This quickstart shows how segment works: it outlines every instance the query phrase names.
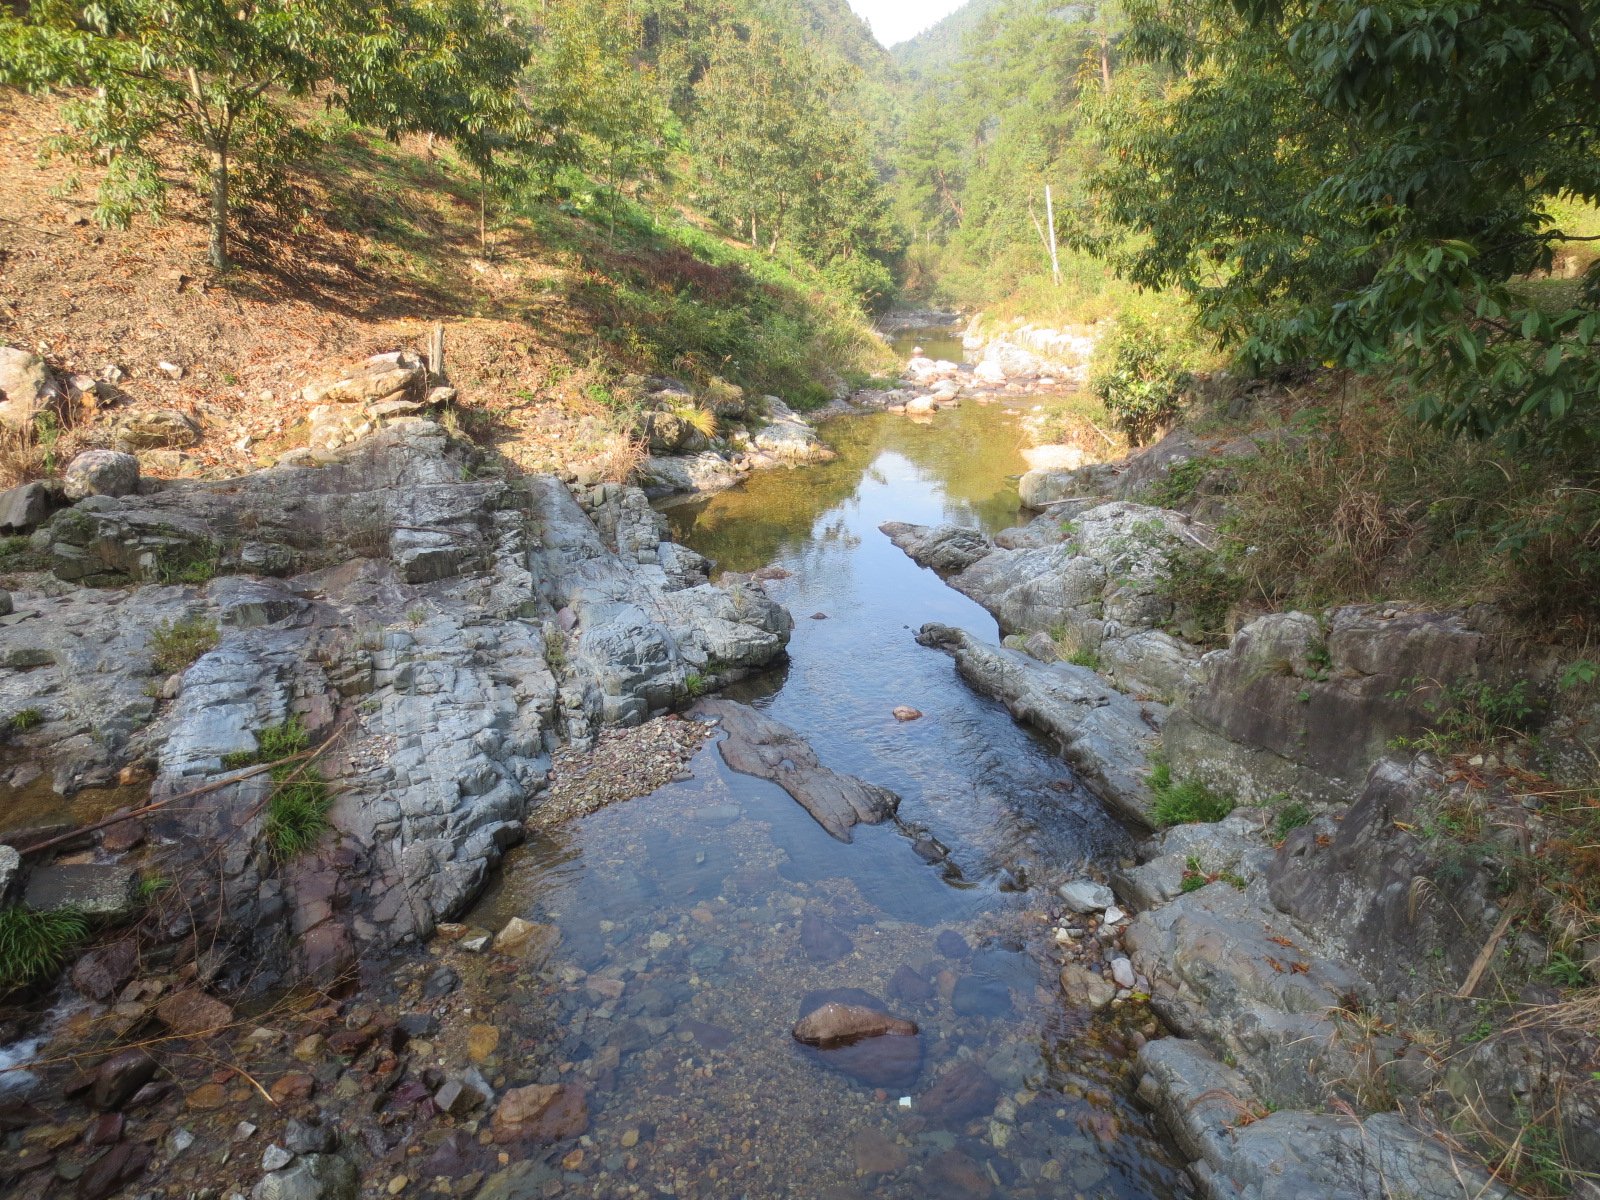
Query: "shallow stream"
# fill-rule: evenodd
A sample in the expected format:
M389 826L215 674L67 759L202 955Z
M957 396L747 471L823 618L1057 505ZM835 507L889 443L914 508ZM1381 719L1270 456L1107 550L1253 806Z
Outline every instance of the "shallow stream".
M776 785L728 771L711 741L690 764L693 778L575 821L517 854L471 920L492 929L514 915L559 926L564 938L552 964L570 984L559 993L561 1054L590 1067L592 1151L604 1181L592 1194L738 1198L969 1197L1162 1198L1187 1191L1152 1122L1130 1098L1127 1039L1151 1020L1146 1013L1093 1021L1061 1004L1050 959L1049 895L1040 884L1126 855L1130 839L1044 742L957 678L951 659L912 640L922 622L939 621L998 636L988 613L909 560L877 530L882 521L956 522L993 531L1017 522L1018 426L1003 406L968 405L930 418L879 415L836 419L823 429L840 458L816 467L761 472L737 489L668 510L675 536L733 572L776 564L793 574L766 586L797 617L789 664L729 691L807 736L826 765L893 789L902 797L898 825L858 826L853 844L837 843ZM824 989L853 989L921 1027L915 1051L842 1070L793 1043L789 1028ZM927 863L913 851L913 833L930 834L950 849L948 861ZM983 1096L963 1099L939 1081L953 1062ZM920 720L896 722L897 704L921 709Z

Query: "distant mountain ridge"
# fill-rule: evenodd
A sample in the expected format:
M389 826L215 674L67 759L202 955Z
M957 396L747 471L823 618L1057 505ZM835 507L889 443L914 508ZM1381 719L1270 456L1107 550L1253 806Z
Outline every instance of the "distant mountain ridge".
M964 40L986 16L1003 6L1006 0L969 0L966 4L918 35L889 48L888 54L903 75L909 78L924 77L952 63L959 55Z

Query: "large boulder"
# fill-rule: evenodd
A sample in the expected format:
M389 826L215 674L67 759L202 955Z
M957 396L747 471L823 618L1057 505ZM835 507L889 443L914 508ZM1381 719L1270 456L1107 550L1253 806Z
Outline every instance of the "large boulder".
M58 396L57 386L47 365L39 355L16 347L0 346L0 423L14 429L30 429L35 419Z
M784 417L770 422L751 437L754 448L785 463L797 464L827 461L836 457L835 452L821 441L813 428L796 417Z
M138 460L131 454L113 450L98 449L81 452L70 462L63 474L63 491L68 500L77 500L96 495L119 497L137 493L139 485L140 473Z
M0 492L0 534L18 534L30 530L44 521L60 501L60 488L43 481L35 481Z

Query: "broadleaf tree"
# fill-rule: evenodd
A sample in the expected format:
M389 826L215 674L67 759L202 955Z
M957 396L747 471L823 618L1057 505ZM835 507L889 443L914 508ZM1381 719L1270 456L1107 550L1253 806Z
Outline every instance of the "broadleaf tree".
M293 105L316 97L389 134L420 130L448 137L485 174L507 153L559 154L566 135L523 105L516 84L528 56L526 43L493 6L474 0L245 0L240 4L217 0L37 0L21 11L0 9L0 82L35 88L53 86L84 89L66 111L70 130L58 148L92 158L106 166L97 215L107 224L126 224L138 204L157 205L164 188L157 158L163 144L175 140L195 157L206 184L209 210L209 260L220 269L229 263L230 204L240 161L268 173L307 148L311 140Z
M1109 153L1095 185L1098 224L1077 229L1078 240L1107 250L1120 239L1120 266L1129 277L1152 288L1178 287L1193 299L1203 321L1257 364L1313 359L1355 368L1398 368L1410 383L1415 415L1451 430L1561 449L1593 444L1600 415L1600 268L1591 266L1578 285L1539 280L1559 247L1575 238L1559 216L1600 202L1600 0L1128 0L1134 21L1128 45L1145 62L1170 72L1170 84L1156 98L1117 97L1102 114Z

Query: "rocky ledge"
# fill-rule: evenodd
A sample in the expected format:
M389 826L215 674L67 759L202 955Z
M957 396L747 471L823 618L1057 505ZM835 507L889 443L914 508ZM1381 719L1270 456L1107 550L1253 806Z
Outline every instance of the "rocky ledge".
M13 788L28 783L44 763L57 793L150 780L149 800L185 800L102 833L90 870L130 874L135 860L148 877L180 882L189 897L160 928L140 930L169 959L205 955L204 980L225 990L261 989L304 977L332 987L364 956L423 937L472 902L504 848L523 837L528 808L546 787L551 751L564 742L584 745L599 726L635 724L784 654L792 620L753 583L708 584L705 559L670 542L641 490L612 484L574 492L553 477L501 478L471 449L428 420L404 419L312 465L284 465L223 483L176 483L146 494L94 495L58 513L32 535L32 553L53 572L26 575L0 628L0 711L12 731L3 766ZM315 767L333 793L332 830L304 855L283 862L263 836L272 781L245 766L262 753L266 732L288 728L327 745ZM34 856L34 883L67 869Z

